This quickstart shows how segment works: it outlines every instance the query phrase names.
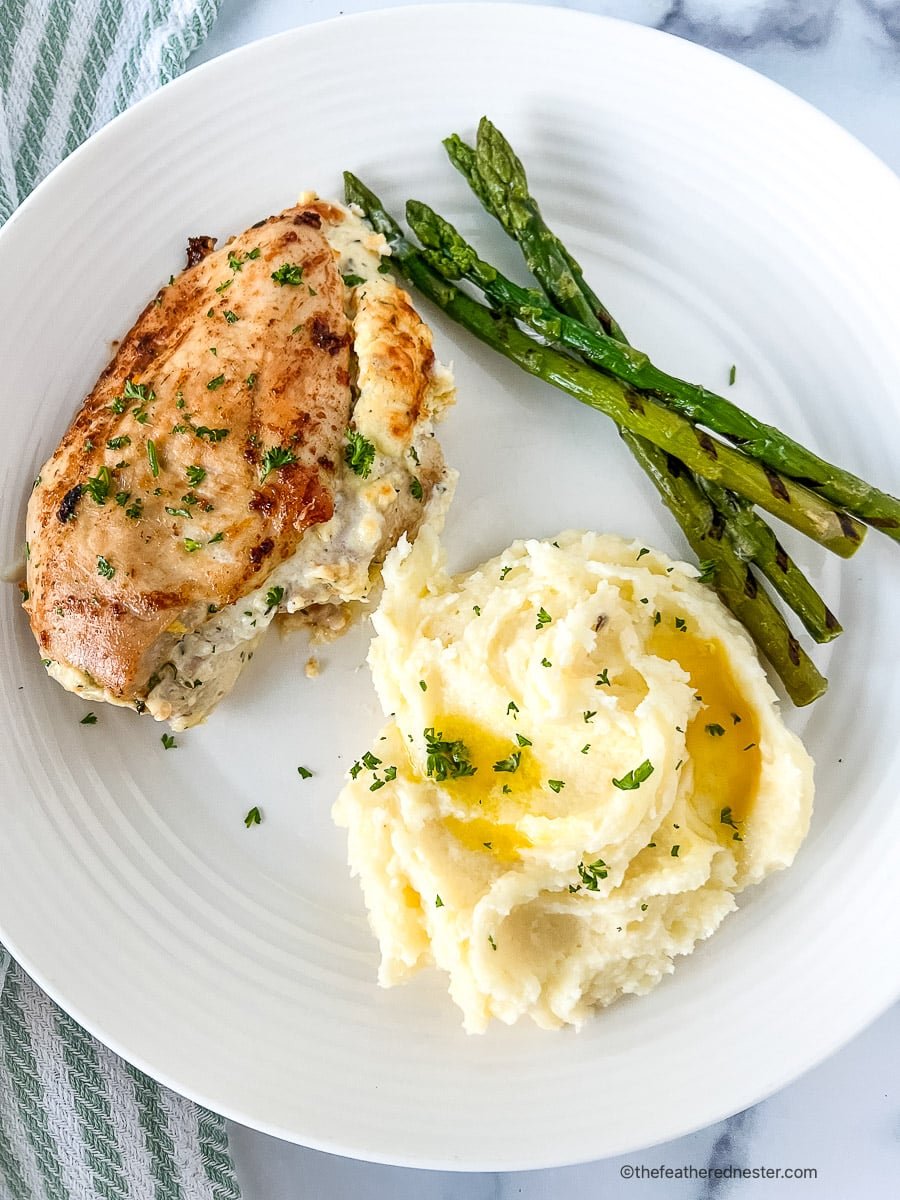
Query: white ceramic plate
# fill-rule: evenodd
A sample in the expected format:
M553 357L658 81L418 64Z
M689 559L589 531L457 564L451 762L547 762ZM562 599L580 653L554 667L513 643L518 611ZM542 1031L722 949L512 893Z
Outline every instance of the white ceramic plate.
M794 867L743 898L740 911L649 997L612 1007L579 1035L502 1027L468 1039L437 975L387 993L375 987L376 949L329 810L347 764L367 746L380 718L364 664L365 629L323 654L324 675L306 680L302 640L274 635L211 722L165 753L156 724L101 706L95 727L80 725L86 707L46 678L12 587L3 588L0 936L55 999L107 1043L166 1083L245 1123L306 1144L374 1160L458 1168L526 1168L601 1157L676 1136L755 1102L830 1053L886 1007L899 991L900 916L896 621L890 609L900 581L900 550L878 534L845 566L788 534L786 539L843 617L848 633L819 658L833 679L830 693L813 710L788 716L819 762L814 828ZM180 262L188 234L236 232L310 187L336 195L342 168L354 168L397 208L408 194L427 198L511 268L517 260L444 159L439 138L489 113L521 150L546 211L634 340L674 370L723 387L735 362L737 399L886 488L898 487L900 184L871 154L801 101L721 57L646 29L556 9L431 7L377 13L298 30L214 61L135 108L71 157L18 212L0 236L2 558L15 560L30 482L108 357L109 345ZM491 356L432 313L441 354L455 361L460 397L442 440L462 479L447 531L455 565L472 564L516 538L577 526L614 531L680 553L681 538L607 423ZM256 803L266 819L248 832L242 817Z

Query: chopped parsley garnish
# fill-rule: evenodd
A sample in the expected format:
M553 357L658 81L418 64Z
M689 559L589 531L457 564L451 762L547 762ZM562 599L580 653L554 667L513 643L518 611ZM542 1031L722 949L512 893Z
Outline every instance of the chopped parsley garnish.
M372 752L368 751L362 756L361 762L366 769L373 770L378 766L381 765L381 760L375 756Z
M654 617L653 622L654 626L660 625L661 619L661 614L659 610L654 611Z
M89 477L83 486L83 490L89 494L98 505L105 505L112 481L109 468L104 465L98 471L97 475Z
M703 583L707 583L711 582L715 575L716 571L716 563L712 560L702 560L699 565L699 573L697 577L697 582Z
M216 443L223 440L227 437L230 431L228 428L222 428L212 429L206 426L202 426L194 429L195 436L201 439L205 439L211 443Z
M511 794L512 789L508 784L504 784L502 788L503 794Z
M125 512L126 517L136 520L141 518L143 514L143 502L140 498L136 498L133 502L126 507ZM118 502L118 494L117 499Z
M297 458L289 447L279 446L269 447L263 455L260 470L260 482L264 482L272 471L281 469L296 462Z
M79 723L83 725L92 725L96 724L98 719L95 713L91 711L86 714L80 721Z
M374 792L380 789L385 786L385 780L376 777L372 783L369 788L370 792Z
M280 286L286 285L299 286L302 281L303 273L303 268L295 264L283 263L276 271L271 274L272 280Z
M742 719L739 714L733 712L730 714L732 719L733 725L737 725L737 724L741 723Z
M257 379L257 373L253 373L249 374L245 382L246 386L248 390L252 390L255 386Z
M157 397L150 387L144 384L135 384L132 379L128 378L125 382L124 387L124 398L127 400L137 400L144 404L153 402Z
M244 264L249 260L257 259L260 255L261 251L259 247L255 247L254 249L245 254L242 259L239 253L237 254L230 252L228 256L228 264L230 269L234 272L241 271Z
M203 545L203 543L195 539L186 537L183 541L184 548L187 553L193 553L201 549Z
M510 701L507 707L507 715L512 715L513 719L517 719L517 715L519 711L518 706L512 701Z
M188 481L191 486L197 486L206 478L206 470L199 466L191 465L186 468L186 476Z
M225 374L221 374L209 380L207 384L207 390L213 391L216 390L225 383Z
M548 668L552 667L552 662L545 657L541 661L542 667Z
M549 624L552 620L551 616L546 611L542 606L537 613L537 618L536 629L539 630Z
M423 692L427 691L427 684L425 680L419 679L419 686Z
M639 550L637 557L638 562L642 557L650 552L648 548L644 547Z
M469 751L462 740L451 741L443 739L443 733L436 731L434 727L428 727L424 732L426 755L426 774L439 781L466 777L474 775L477 769L471 764Z
M605 668L597 677L595 687L606 686L611 686L610 680L608 674L608 668Z
M266 610L266 614L278 607L284 597L285 591L284 587L275 585L268 590L265 597L267 606Z
M387 782L393 781L397 775L397 767L394 765L388 765L384 771L384 777Z
M489 944L490 944L493 951L497 951L497 946L495 941L493 935L489 934L488 937Z
M345 286L352 288L363 284L367 281L362 277L356 274L349 273L342 275L342 279Z
M417 477L413 477L410 484L410 492L414 499L422 501L423 497L423 489L421 483Z
M724 735L725 729L720 725L716 723L710 723L705 726L705 731L711 736L720 737Z
M499 578L502 582L510 572L512 570L512 566L504 566L501 570Z
M735 383L736 377L736 364L732 364L730 368L729 375L729 386L731 386Z
M240 319L236 313L231 310L224 310L223 316L227 323L232 324L236 323Z
M297 771L302 779L307 779L312 777L313 772L304 766L298 766Z
M244 824L248 829L254 825L259 825L261 822L261 814L260 809L256 806L255 806L249 810L244 819Z
M375 448L373 444L356 430L348 429L346 433L347 443L345 450L345 461L350 468L363 479L368 478L375 458Z
M680 845L677 844L672 846L670 853L672 857L679 857Z
M732 813L732 808L728 806L722 808L720 814L720 822L725 825L737 831L737 824L734 819Z
M585 710L583 713L583 718L585 723L590 723L593 717L597 715L597 711Z
M676 630L681 631L686 631L687 627L686 621L680 617L676 617L674 622Z
M645 902L641 904L640 909L642 912L646 912L648 908L648 904Z
M159 465L157 452L155 443L152 439L148 439L146 445L146 453L152 476L155 478L159 476Z
M108 449L120 449L129 446L131 443L131 438L127 435L123 435L107 440L106 444Z
M550 779L548 781L548 785L552 791L558 794L565 786L565 782L561 780L556 780Z
M178 508L167 506L165 508L166 513L172 516L190 519L192 514L185 508Z
M620 779L613 778L612 782L615 787L621 790L635 790L652 775L654 768L649 760L645 760L642 764L630 771Z
M409 455L412 459L416 465L420 465L420 460L417 452L415 447L411 446L409 450Z
M481 614L481 610L480 606L474 604L473 609L473 610L476 616L480 616Z
M223 531L220 531L210 538L207 544L214 544L223 541L225 536Z
M591 743L587 743L581 750L582 755L583 754L587 754L591 747Z
M231 286L233 280L229 278L222 282L215 290L217 294L223 293L227 288Z
M607 878L608 874L607 866L602 859L598 859L591 863L586 865L583 861L578 864L578 872L586 891L598 891L599 881Z
M744 751L748 751L756 747L757 743L753 742L744 747Z
M435 908L440 908L444 906L444 903L441 898L439 894L436 894L434 904Z
M520 765L521 755L521 751L514 751L508 757L493 764L493 772L515 773Z
M175 738L172 734L164 733L161 737L161 742L165 750L168 750L173 748L177 748L177 744Z
M115 574L115 568L109 562L105 556L99 555L97 558L97 573L107 579L112 579Z
M532 741L524 735L517 733L516 735L516 739L519 746L522 747L532 746Z

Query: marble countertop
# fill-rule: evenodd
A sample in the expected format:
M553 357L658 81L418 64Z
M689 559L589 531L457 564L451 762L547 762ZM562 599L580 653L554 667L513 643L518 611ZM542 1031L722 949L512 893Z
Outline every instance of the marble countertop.
M900 1176L900 1099L896 1067L900 1057L900 1007L895 1007L838 1054L769 1100L701 1132L628 1157L548 1171L464 1175L419 1171L355 1162L288 1144L233 1124L229 1129L245 1200L301 1200L351 1197L360 1200L559 1200L572 1196L667 1200L751 1200L792 1195L832 1200L860 1197L877 1200L897 1195ZM900 0L584 0L573 7L652 25L722 52L780 82L830 115L900 173ZM366 0L222 0L219 20L191 66L268 34L333 16L388 6ZM816 1177L789 1181L763 1175L715 1179L689 1178L690 1168L813 1169ZM682 1177L648 1174L656 1168L685 1168Z

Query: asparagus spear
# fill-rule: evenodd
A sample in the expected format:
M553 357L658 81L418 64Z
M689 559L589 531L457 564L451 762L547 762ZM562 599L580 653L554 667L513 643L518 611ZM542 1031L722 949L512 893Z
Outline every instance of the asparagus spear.
M896 540L900 540L900 500L876 488L851 473L824 460L777 429L752 417L726 398L661 371L644 354L602 332L592 332L580 313L561 305L570 316L561 318L554 340L571 347L598 366L633 386L665 397L676 411L740 443L742 451L779 471L812 486L835 505L843 507ZM559 242L543 221L537 204L529 193L524 168L501 133L484 117L480 123L473 167L479 177L483 195L506 228L525 246L534 247L525 254L550 263L551 271L560 255ZM514 290L503 304L523 303L530 316L523 312L520 318L540 332L539 324L553 321L553 314L524 298L514 299L516 285L509 285ZM491 288L503 293L510 282L500 277L490 282ZM574 280L581 273L576 263L577 274L569 265L566 273ZM543 260L544 246L553 253ZM572 317L589 329L578 329ZM480 268L473 263L472 270L477 274Z
M546 378L582 401L611 417L619 426L630 429L678 458L700 476L733 489L842 556L849 557L859 547L865 528L810 490L774 472L729 445L717 441L670 408L537 343L525 338L529 350L520 363L533 374ZM433 219L440 221L426 206L411 201L407 213L411 225L426 245L440 243L440 235L434 232ZM451 280L458 273L455 261L438 251L425 255L430 264Z
M817 492L837 505L843 505L893 537L900 538L900 502L838 467L832 466L770 425L765 424L722 397L659 371L642 352L555 309L537 290L524 288L508 279L478 256L456 229L427 206L413 200L406 209L409 223L428 250L431 264L449 279L467 278L481 289L493 306L500 307L549 340L575 351L580 357L642 392L664 398L670 408L738 443L742 453L753 457L773 470L816 486Z
M548 269L550 265L540 253L541 244L554 245L565 262L568 269L566 274L574 279L594 318L591 327L599 327L615 339L625 342L624 334L615 319L587 284L581 267L544 223L538 207L528 192L524 169L509 145L505 143L508 150L508 164L522 184L522 203L531 205L529 229L536 240L529 265L537 278L542 281L552 277ZM476 152L455 133L442 142L452 163L464 177L488 213L497 218L511 237L519 241L519 229L507 216L505 207L495 208L494 200L501 188L489 189L479 173ZM554 279L554 289L548 292L559 302L563 289ZM483 117L482 122L499 140L503 136ZM567 306L559 305L572 315L577 314Z
M713 508L704 500L687 474L677 478L670 472L654 472L650 476L688 534L691 543L716 563L716 587L751 633L783 681L789 696L797 706L807 704L822 694L827 684L806 654L792 638L779 612L736 556L729 542L715 539ZM570 363L561 355L534 342L505 317L492 312L440 276L428 264L421 252L412 246L376 196L353 174L344 172L346 200L359 205L375 229L384 235L392 251L391 261L405 278L454 320L506 357L566 390L564 375L557 378L556 365ZM594 371L573 363L582 376L599 378ZM540 356L537 364L530 359L532 352ZM641 447L640 439L632 438L633 445Z
M523 166L502 134L485 119L482 123L482 137L503 152L507 183L511 175L518 200L531 206L531 220L527 229L514 226L505 207L496 208L505 195L499 185L490 192L478 171L476 151L454 134L443 142L452 162L467 180L487 211L514 237L523 241L537 230L539 238L530 255L533 267L546 293L570 316L574 314L553 274L553 265L542 253L543 246L551 242L559 248L594 313L591 329L603 329L627 347L629 339L586 282L582 268L544 222L538 207L529 192ZM829 641L843 630L816 590L782 548L771 528L740 496L699 479L698 480L741 561L754 561L775 589L796 613L817 642ZM636 461L659 479L671 473L665 455L646 441L640 441L641 453L635 453ZM463 268L474 254L448 226L449 235L441 248ZM422 232L427 239L435 222L422 212L427 227ZM676 485L673 479L661 493L664 500ZM542 295L528 292L529 303L533 294L543 304ZM632 437L623 435L627 445L632 446ZM685 489L682 481L678 488L683 497ZM682 480L686 468L679 464ZM496 154L491 161L496 170Z
M713 563L713 583L722 600L749 632L783 682L790 697L797 706L809 704L825 692L828 684L793 636L767 593L759 587L748 565L738 559L729 541L717 534L715 509L699 495L695 482L686 474L679 474L677 468L659 471L657 459L644 455L644 443L623 431L623 436L636 459L651 479L667 506L676 517L696 555Z
M842 631L842 626L813 586L783 547L772 530L741 497L700 478L699 485L709 501L725 520L727 534L739 559L754 563L800 619L812 638L820 644L834 640Z

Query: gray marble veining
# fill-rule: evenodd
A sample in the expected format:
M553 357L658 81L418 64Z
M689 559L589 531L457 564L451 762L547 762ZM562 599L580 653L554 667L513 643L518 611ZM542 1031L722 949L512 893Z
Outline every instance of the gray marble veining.
M831 35L838 5L837 0L750 0L731 5L724 4L719 0L673 0L669 11L656 27L716 49L729 50L763 45L773 42L781 42L797 49L803 49L821 44Z

